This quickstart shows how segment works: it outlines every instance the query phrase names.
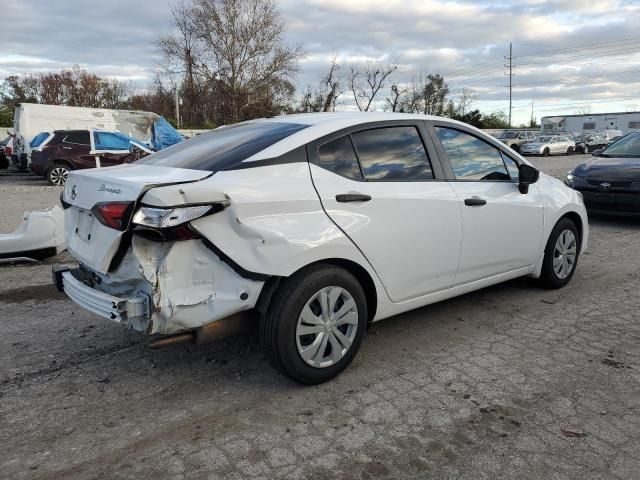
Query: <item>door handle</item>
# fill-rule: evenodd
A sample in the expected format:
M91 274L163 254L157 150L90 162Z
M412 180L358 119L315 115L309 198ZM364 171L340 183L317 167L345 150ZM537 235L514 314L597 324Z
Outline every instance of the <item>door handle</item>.
M482 206L486 204L486 200L482 199L478 197L471 197L473 198L468 198L464 200L465 205L468 206Z
M364 202L369 201L373 198L370 196L365 194L355 193L351 193L347 194L339 194L335 197L337 202L345 203L348 202Z

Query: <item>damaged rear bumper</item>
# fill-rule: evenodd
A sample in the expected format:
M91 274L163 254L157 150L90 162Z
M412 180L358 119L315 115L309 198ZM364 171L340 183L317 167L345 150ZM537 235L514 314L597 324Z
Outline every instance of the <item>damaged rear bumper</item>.
M86 284L80 279L79 270L65 267L54 266L52 271L54 283L60 292L64 292L70 299L80 306L99 316L119 323L145 320L150 317L149 297L141 292L138 296L131 298L124 298L113 296L97 290Z
M158 242L134 236L118 268L107 273L101 273L81 263L78 268L54 267L54 281L59 289L69 296L78 305L102 317L127 324L135 330L151 334L172 334L191 331L241 312L254 309L265 281L244 277L238 273L200 240L189 240L174 242Z

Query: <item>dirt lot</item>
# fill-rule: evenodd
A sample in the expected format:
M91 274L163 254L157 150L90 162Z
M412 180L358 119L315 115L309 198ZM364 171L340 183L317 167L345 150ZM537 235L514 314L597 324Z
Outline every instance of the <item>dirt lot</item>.
M255 335L203 346L181 345L154 352L145 346L149 339L84 312L56 293L50 283L50 263L72 261L66 254L44 264L0 267L0 317L4 331L0 338L0 471L1 478L314 478L532 478L638 478L640 466L640 221L592 218L589 252L581 258L574 280L561 291L543 291L530 279L521 279L418 310L373 325L354 364L336 380L316 387L302 387L275 373L264 360ZM55 201L60 191L33 177L0 176L0 226L5 233L18 226L23 209L46 207ZM542 169L559 177L582 158L577 156L535 160ZM583 434L572 438L561 433L576 425Z

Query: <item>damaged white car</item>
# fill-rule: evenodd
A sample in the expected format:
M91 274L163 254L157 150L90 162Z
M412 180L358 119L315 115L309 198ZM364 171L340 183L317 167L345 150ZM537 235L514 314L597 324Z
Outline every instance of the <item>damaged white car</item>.
M368 323L523 275L538 277L549 287L559 288L571 279L588 237L588 221L580 194L532 167L526 160L495 139L468 125L436 117L382 113L297 114L253 121L221 128L151 155L131 165L71 172L61 199L64 207L68 250L79 260L78 268L54 268L54 278L59 288L78 304L96 314L172 342L200 338L225 325L248 322L242 312L258 314L262 346L272 364L301 383L318 383L334 377L351 362L363 339Z

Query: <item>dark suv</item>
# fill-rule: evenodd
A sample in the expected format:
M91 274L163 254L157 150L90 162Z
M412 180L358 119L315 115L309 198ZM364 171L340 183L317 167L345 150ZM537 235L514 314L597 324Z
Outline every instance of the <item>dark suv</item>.
M103 167L132 162L151 152L143 143L117 132L112 132L81 130L56 130L48 140L32 150L30 168L32 172L46 178L49 184L60 186L65 184L69 170Z

